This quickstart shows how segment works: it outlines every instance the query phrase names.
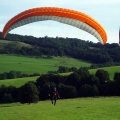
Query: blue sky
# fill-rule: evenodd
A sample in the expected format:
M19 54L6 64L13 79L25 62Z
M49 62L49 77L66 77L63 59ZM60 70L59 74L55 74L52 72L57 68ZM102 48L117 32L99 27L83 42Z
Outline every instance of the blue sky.
M39 7L48 7L46 6L53 7L58 7L70 9L82 12L90 16L100 23L106 31L108 39L107 43L118 43L119 36L118 35L120 24L120 0L89 0L91 1L85 0L81 0L83 1L77 0L23 0L2 0L0 4L0 31L2 31L4 27L4 26L8 21L10 19L19 13L24 11L28 9ZM98 40L94 37L88 33L84 32L84 31L74 27L64 24L53 21L44 21L40 22L37 22L26 25L15 29L9 32L11 33L23 35L29 35L37 37L42 37L46 36L51 37L57 37L55 36L61 37L65 37L76 38L85 40L89 40L94 42L98 42Z

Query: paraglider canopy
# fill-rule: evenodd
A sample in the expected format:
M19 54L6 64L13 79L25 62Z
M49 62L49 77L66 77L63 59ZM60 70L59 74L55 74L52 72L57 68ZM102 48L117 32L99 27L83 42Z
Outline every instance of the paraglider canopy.
M56 21L67 24L74 26L83 30L91 34L97 38L100 42L100 43L105 44L107 41L107 37L106 33L104 29L99 23L89 16L81 12L76 11L68 9L53 7L43 7L39 8L35 8L27 10L23 12L22 12L11 19L10 19L4 27L2 34L3 39L7 34L7 33L13 29L21 26L27 24L38 21L51 20Z

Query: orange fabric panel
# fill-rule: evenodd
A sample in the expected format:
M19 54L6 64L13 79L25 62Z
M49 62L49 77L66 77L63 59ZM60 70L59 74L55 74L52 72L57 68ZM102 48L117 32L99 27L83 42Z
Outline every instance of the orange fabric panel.
M76 11L62 8L48 7L42 7L40 8L35 8L27 10L17 15L10 20L8 22L5 26L3 30L3 33L2 34L4 38L4 35L10 27L11 26L19 21L29 17L36 16L48 15L49 16L56 16L70 18L74 19L79 20L86 23L98 31L98 32L101 36L105 44L107 40L107 37L105 31L100 24L93 19L87 15L83 13Z

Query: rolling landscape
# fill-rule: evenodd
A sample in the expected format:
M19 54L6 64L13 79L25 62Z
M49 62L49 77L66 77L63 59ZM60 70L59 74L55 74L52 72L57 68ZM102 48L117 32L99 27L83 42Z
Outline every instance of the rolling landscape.
M0 120L120 120L120 26L119 22L120 14L120 0L109 1L107 0L88 1L56 0L34 0L36 1L28 0L24 1L18 0L1 0L0 6L1 10L0 15Z
M73 58L63 57L55 57L49 58L45 57L39 58L29 57L21 56L11 55L7 55L3 54L5 55L0 55L0 73L12 71L10 70L18 71L22 71L20 72L30 74L37 73L44 74L50 71L55 71L57 70L59 66L74 67L78 68L83 67L88 67L92 64L91 63L83 61L78 60ZM0 85L13 86L19 87L29 81L34 81L40 76L34 76L36 77L19 78L17 78L9 80L0 80ZM111 81L112 79L113 81L114 73L116 72L120 72L120 66L110 66L112 67L107 67L92 69L89 70L90 74L95 74L98 69L103 69L109 73ZM70 74L69 72L67 73L61 74L65 75Z
M39 75L20 78L8 79L0 80L0 86L6 86L6 88L10 86L12 86L18 89L20 88L30 81L34 82L39 81L40 77L52 72L53 73L57 71L58 71L59 67L61 66L65 68L70 68L74 67L78 70L81 68L87 68L89 72L90 75L95 75L97 70L101 69L108 72L110 80L111 81L113 81L116 72L120 73L120 68L119 61L117 61L117 57L111 60L112 55L108 54L111 55L103 60L106 60L109 58L109 63L103 62L105 63L101 63L103 58L101 56L101 60L96 63L93 62L94 60L87 58L89 60L86 60L87 52L81 56L74 56L73 58L73 53L69 50L65 53L66 49L61 48L63 53L58 54L51 48L52 53L48 54L47 51L48 47L45 46L47 53L46 51L47 54L43 54L44 52L43 50L39 55L38 51L36 52L35 53L35 48L38 50L39 48L34 46L31 44L25 43L18 40L19 41L7 40L0 40L0 74L5 73L7 73L11 71L20 71L21 73L30 75L36 73L40 74ZM120 108L119 109L120 102L120 98L118 95L112 96L94 96L76 97L70 96L72 97L64 98L61 94L61 98L57 100L57 102L56 106L52 105L51 102L48 98L44 100L40 100L36 103L26 104L21 104L18 100L17 102L5 103L0 103L0 111L2 111L0 114L0 120L6 120L6 118L9 118L9 120L17 120L15 119L22 120L39 120L37 119L45 120L43 119L50 120L65 120L67 119L72 120L74 119L79 120L79 118L83 120L91 120L89 119L96 120L114 120L119 120L120 118L119 114ZM66 70L66 72L58 73L55 75L59 75L64 77L72 75L74 71L67 72ZM94 50L99 52L100 48L99 44L97 44L91 47L90 45L90 50ZM84 43L84 47L88 45L89 47L88 43ZM117 50L118 50L118 46L113 44ZM29 50L32 50L33 54L29 53ZM66 86L72 88L70 89L74 89L70 86ZM113 45L109 45L108 45L109 47ZM93 56L95 60L95 58L97 57ZM64 88L65 86L62 86ZM73 39L72 42L73 44ZM83 45L83 40L82 43ZM55 49L55 44L54 47ZM106 50L102 51L103 52ZM109 54L109 49L108 52ZM67 52L69 51L70 53Z

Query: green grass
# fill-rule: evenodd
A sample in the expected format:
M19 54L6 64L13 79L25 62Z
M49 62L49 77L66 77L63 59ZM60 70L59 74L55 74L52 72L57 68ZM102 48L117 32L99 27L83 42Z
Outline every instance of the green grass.
M49 71L54 71L58 70L58 68L59 66L74 67L78 68L82 66L89 66L92 64L84 62L76 59L65 57L57 57L49 58L45 57L37 58L21 56L7 55L0 55L0 73L7 72L12 71L10 70L21 71L23 73L31 74L36 73L41 73L39 74L46 73Z
M0 80L0 86L3 85L10 86L11 85L16 87L20 87L20 86L25 84L26 82L31 81L36 81L36 79L40 76L35 76L37 77L33 77L21 78L12 79L4 80ZM89 70L90 74L95 74L98 69L103 69L107 71L108 71L109 75L110 75L110 79L113 80L114 74L116 72L120 72L120 66L114 66L112 67L107 67L103 68L93 69ZM69 73L62 73L59 75L65 75L63 76L71 74L71 72L67 72Z
M1 85L10 86L14 86L18 88L20 87L29 81L36 81L36 79L40 76L36 76L34 77L30 77L22 78L10 79L4 80L0 80L0 87Z
M89 71L91 74L95 74L98 69L102 69L108 72L110 77L110 80L113 80L114 76L115 71L116 72L120 72L120 66L114 66L110 67L107 67L94 69L89 70Z
M38 103L29 105L27 104L14 103L12 104L0 104L0 120L120 120L120 97L109 97L103 98L105 97L101 97L99 98L84 98L72 99L62 100L58 100L56 106L52 105L50 101L41 101Z

